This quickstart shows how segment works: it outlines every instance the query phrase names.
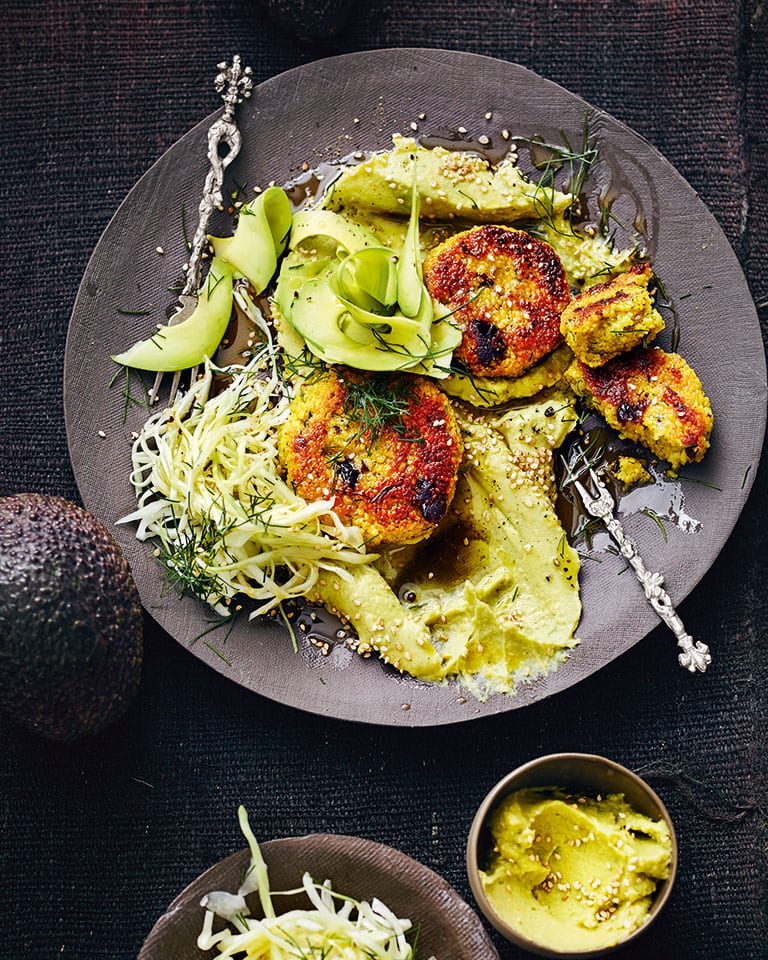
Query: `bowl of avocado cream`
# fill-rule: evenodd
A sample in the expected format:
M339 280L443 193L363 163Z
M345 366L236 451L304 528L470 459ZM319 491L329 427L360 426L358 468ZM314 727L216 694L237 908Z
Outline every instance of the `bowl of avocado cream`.
M673 825L663 802L643 780L623 766L602 757L586 754L562 753L538 758L513 771L493 787L479 808L472 823L467 848L467 872L476 901L489 922L510 941L531 952L548 957L601 957L638 936L660 912L671 893L677 866L677 846Z

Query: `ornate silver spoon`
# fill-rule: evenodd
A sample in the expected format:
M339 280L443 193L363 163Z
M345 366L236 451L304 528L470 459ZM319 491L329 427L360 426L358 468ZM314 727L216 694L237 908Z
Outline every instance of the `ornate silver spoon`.
M177 324L188 318L197 305L197 293L200 284L201 258L206 242L208 224L213 210L223 202L222 188L225 170L238 154L241 144L241 135L234 118L236 106L245 98L250 97L253 84L251 67L242 67L240 55L233 55L231 67L226 61L217 65L218 72L213 85L224 101L223 114L213 123L208 132L208 152L209 168L199 206L199 215L197 228L191 243L185 283L179 298L179 308L169 321L170 326ZM174 373L168 402L173 403L180 382L181 370ZM163 374L158 373L150 393L150 402L154 403L157 398ZM194 381L195 373L194 369L191 375Z
M692 638L687 632L681 619L674 609L670 598L663 586L664 579L662 574L647 570L633 540L626 535L620 522L614 515L615 503L610 493L595 470L590 468L589 476L598 494L594 495L576 479L572 481L584 504L585 509L593 516L602 520L610 534L617 544L621 554L631 566L644 590L646 598L658 615L674 634L682 651L677 657L680 665L691 672L705 672L712 659L707 645Z

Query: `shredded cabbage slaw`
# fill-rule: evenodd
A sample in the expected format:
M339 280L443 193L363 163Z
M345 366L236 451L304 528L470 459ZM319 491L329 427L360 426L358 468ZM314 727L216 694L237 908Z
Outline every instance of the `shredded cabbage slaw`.
M288 416L290 400L275 364L276 350L270 339L246 366L217 371L209 362L202 377L170 407L148 418L133 446L131 479L139 507L118 522L137 522L137 539L159 538L156 553L174 579L225 617L231 613L231 600L241 594L258 602L250 617L265 613L287 600L304 596L313 588L322 569L348 580L348 567L373 561L375 554L366 553L360 529L343 524L333 509L333 498L307 503L281 479L277 451L277 430ZM212 392L215 371L232 375L232 383L219 393Z
M245 808L238 808L239 823L251 853L249 868L236 894L216 890L203 897L200 905L205 908L204 925L196 943L202 951L218 947L221 959L238 957L244 960L309 960L316 957L325 960L414 960L414 950L405 935L412 929L411 920L397 917L381 900L361 901L333 891L330 880L320 884L314 881L309 873L303 873L301 888L284 891L270 891L267 867L249 824ZM309 909L294 909L278 915L272 897L304 892L312 905ZM264 919L252 918L245 898L257 891ZM227 921L228 928L214 932L213 925L217 916Z

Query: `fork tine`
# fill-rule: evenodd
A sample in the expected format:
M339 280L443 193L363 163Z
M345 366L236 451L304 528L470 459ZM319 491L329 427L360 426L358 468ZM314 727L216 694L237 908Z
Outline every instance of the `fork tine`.
M163 378L163 372L157 372L154 382L149 395L149 402L152 406L157 400L161 383Z
M590 473L590 477L596 488L599 495L606 495L610 496L611 502L615 504L615 498L611 496L607 486L599 474L594 468L590 468L589 473Z
M590 502L594 499L579 480L574 479L572 482L578 493L585 505Z
M181 371L176 371L173 375L169 396L168 401L169 405L173 403L180 384L181 376Z

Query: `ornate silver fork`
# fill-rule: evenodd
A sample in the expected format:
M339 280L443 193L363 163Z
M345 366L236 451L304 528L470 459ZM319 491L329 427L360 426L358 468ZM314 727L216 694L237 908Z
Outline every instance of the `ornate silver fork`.
M707 645L692 638L687 632L681 619L674 609L672 602L664 587L663 574L647 570L633 540L626 535L620 522L614 515L615 503L609 491L596 471L589 468L590 480L599 494L594 495L575 478L572 482L584 504L585 509L593 516L602 520L610 534L617 544L621 554L631 566L644 590L646 598L661 619L670 629L675 636L682 651L677 657L680 665L691 672L705 672L712 659Z
M199 206L198 224L190 247L184 287L179 296L179 308L169 321L169 325L175 325L187 319L197 305L197 293L200 283L201 261L206 241L208 224L213 210L223 202L222 188L225 170L238 154L241 144L241 135L234 118L236 106L245 98L250 97L253 84L251 67L242 67L240 55L234 55L231 66L225 61L217 64L218 72L214 80L214 87L224 101L223 114L213 123L208 132L208 152L209 168ZM176 371L173 376L168 403L173 402L180 383L181 371ZM150 403L156 403L163 375L158 372L150 393ZM196 372L193 368L190 379L195 380ZM221 151L223 146L227 147L226 152Z

